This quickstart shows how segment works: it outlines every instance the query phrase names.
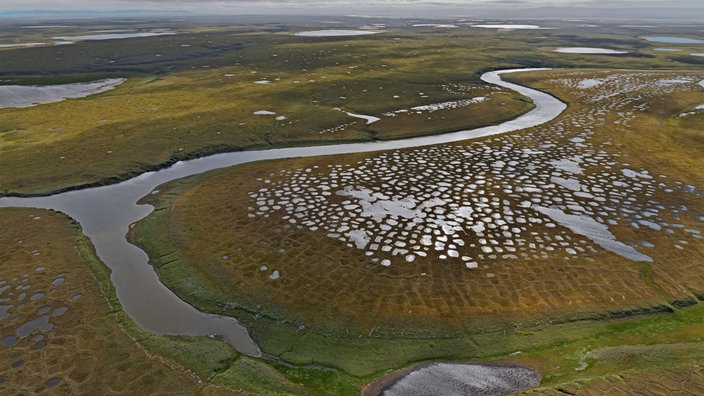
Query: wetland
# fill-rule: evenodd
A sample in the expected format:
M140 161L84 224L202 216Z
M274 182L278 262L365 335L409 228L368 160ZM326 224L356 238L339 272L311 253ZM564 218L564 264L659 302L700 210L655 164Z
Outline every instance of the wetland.
M0 89L43 92L0 110L0 203L0 211L0 330L0 388L37 392L152 392L286 394L406 394L427 376L440 379L447 392L466 393L475 388L545 394L657 390L663 392L704 392L700 363L704 286L700 278L704 230L702 116L704 74L697 68L697 41L667 42L680 51L662 51L652 37L698 37L690 26L579 25L550 21L479 21L334 17L335 25L312 18L242 17L238 19L26 22L0 27ZM33 45L68 40L72 45ZM502 74L494 70L527 69Z
M549 121L564 109L564 104L544 93L501 81L499 75L508 71L487 72L481 79L506 87L511 87L532 98L534 102L535 109L515 119L495 126L428 137L377 143L363 143L305 148L279 149L221 154L190 161L178 162L169 168L144 174L116 185L84 189L45 197L29 198L0 198L0 207L36 207L57 210L67 214L78 221L95 245L98 256L112 271L111 278L122 306L135 322L147 330L161 334L184 335L219 335L241 352L259 356L259 351L249 338L245 329L227 318L200 314L165 288L150 268L146 254L127 242L121 235L126 235L131 225L145 216L149 210L136 201L162 184L177 179L211 170L249 162L284 158L317 156L324 153L335 154L385 150L394 148L420 146L462 140L508 132L533 126ZM280 276L275 269L270 279L275 280ZM258 114L271 114L260 110Z

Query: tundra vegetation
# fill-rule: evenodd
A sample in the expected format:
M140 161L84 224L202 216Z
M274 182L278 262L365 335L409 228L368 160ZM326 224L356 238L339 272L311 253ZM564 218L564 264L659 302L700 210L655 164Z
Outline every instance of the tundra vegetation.
M0 194L29 195L117 181L183 159L224 151L402 138L496 124L532 109L531 102L516 93L482 83L478 75L491 68L550 67L554 70L516 74L509 79L548 92L569 104L566 112L546 125L477 141L383 152L251 163L171 182L144 201L157 207L129 236L149 253L164 284L200 310L236 316L269 358L242 356L218 339L156 336L142 332L120 309L106 272L77 226L56 212L7 208L0 212L3 270L2 346L5 357L0 386L31 391L54 387L62 391L135 390L291 394L358 394L367 383L417 362L478 360L516 364L535 369L543 376L536 393L610 392L633 389L704 393L704 374L700 365L704 319L702 270L704 217L703 74L698 42L655 44L643 36L698 37L693 28L550 25L556 29L499 29L474 27L455 21L438 26L403 20L342 20L335 28L373 28L380 33L360 36L300 37L295 32L329 28L326 24L301 20L277 24L263 20L138 23L80 22L45 28L3 27L2 44L45 43L34 46L0 47L0 77L5 85L61 84L127 77L117 88L93 96L0 112ZM158 35L54 45L72 36L125 28ZM559 53L556 48L608 48L623 54ZM68 348L80 351L79 359L61 357Z

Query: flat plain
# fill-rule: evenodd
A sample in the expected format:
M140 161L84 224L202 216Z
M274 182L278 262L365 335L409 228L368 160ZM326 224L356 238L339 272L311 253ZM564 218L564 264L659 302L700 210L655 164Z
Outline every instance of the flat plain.
M405 138L494 124L519 116L533 107L526 97L481 82L477 76L488 69L553 66L553 70L514 74L506 78L550 93L569 105L557 119L538 127L474 141L383 152L256 162L175 181L144 200L157 208L130 235L148 253L164 284L200 310L234 316L248 328L266 357L243 357L218 340L154 336L141 332L119 308L105 272L76 227L61 216L44 211L2 210L4 266L13 287L30 273L33 289L64 291L45 283L74 274L80 299L61 294L50 304L52 329L29 332L46 346L32 353L29 338L21 336L8 350L12 365L32 368L1 373L6 383L31 391L51 385L64 390L88 390L119 383L128 391L149 384L155 393L169 393L172 385L189 393L358 394L367 383L416 362L481 360L532 367L543 377L535 393L599 393L641 389L656 394L678 391L696 393L703 385L701 366L704 283L701 276L704 201L703 88L696 43L668 44L681 51L666 51L641 37L651 35L697 36L689 27L589 27L555 23L555 29L520 30L419 24L404 20L363 21L379 33L360 36L305 37L292 33L326 27L318 22L292 21L290 25L254 20L236 26L218 21L191 23L162 21L159 36L53 45L46 39L120 27L107 23L25 30L16 40L47 45L0 49L3 84L58 84L110 78L128 78L113 90L84 98L20 109L0 109L0 194L29 195L115 181L183 159L224 151ZM53 243L70 253L72 246L83 246L80 257L50 256L40 272L38 263L16 260L26 230L39 243ZM63 364L47 357L58 341L84 343L85 359L101 362L105 376L81 377L82 359ZM101 337L74 335L122 331L114 340L137 365L117 369ZM556 48L608 47L623 54L559 53ZM34 229L23 224L30 215L55 222L51 227ZM129 26L139 32L155 32L153 22ZM345 19L343 26L360 28L360 20ZM89 321L107 317L96 331ZM15 336L9 321L2 336Z

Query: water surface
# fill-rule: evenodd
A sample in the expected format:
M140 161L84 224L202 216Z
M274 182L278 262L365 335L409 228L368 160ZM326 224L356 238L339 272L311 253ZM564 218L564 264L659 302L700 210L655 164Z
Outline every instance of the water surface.
M151 32L122 33L102 33L87 35L65 36L56 36L52 39L71 41L84 41L107 40L114 39L137 38L149 37L175 34L174 32L164 31L155 31Z
M652 42L664 43L687 44L704 44L704 40L698 39L688 38L682 37L660 36L653 37L642 37L646 40Z
M526 390L538 385L540 379L538 374L531 369L515 366L467 364L434 363L427 365L422 365L399 379L383 391L382 395L386 396L457 395L501 395Z
M297 36L316 37L323 37L346 36L370 35L372 34L380 33L380 31L358 30L331 29L324 30L304 31L293 34Z
M628 52L623 51L619 51L611 49L590 47L562 47L555 50L555 52L563 53L582 54L625 54Z
M0 108L21 108L57 102L67 99L74 98L80 98L110 90L123 83L127 79L121 78L107 79L90 82L69 84L40 86L6 85L0 85Z
M160 171L145 173L134 178L117 184L61 193L45 197L19 198L12 197L0 198L0 207L33 207L57 210L66 213L81 224L84 232L95 246L97 255L111 270L111 279L123 308L141 328L159 334L200 336L217 334L244 354L260 355L258 348L249 337L246 330L231 317L202 313L180 299L161 283L149 262L149 257L144 251L128 242L125 237L133 223L147 216L154 208L149 205L138 205L137 201L165 182L212 170L255 161L299 157L356 153L415 147L459 141L509 132L542 124L558 116L566 107L564 103L545 93L501 80L500 74L528 70L545 70L541 69L515 69L484 73L482 81L514 90L531 98L536 106L533 110L515 119L497 125L445 134L392 141L287 148L218 154L187 161L182 161Z

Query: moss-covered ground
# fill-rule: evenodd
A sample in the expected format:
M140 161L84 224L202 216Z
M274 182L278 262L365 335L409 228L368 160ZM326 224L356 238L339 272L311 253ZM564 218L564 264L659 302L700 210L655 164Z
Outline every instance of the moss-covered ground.
M480 278L431 258L382 271L361 253L325 235L287 226L287 219L250 217L250 196L272 172L336 163L347 165L370 158L370 153L337 158L301 159L251 164L175 182L152 201L158 209L140 225L134 238L148 252L164 283L200 309L235 316L250 329L263 351L280 359L245 357L213 339L157 336L141 332L120 309L106 271L75 224L59 214L36 210L3 210L0 214L0 259L8 316L0 320L5 337L17 332L18 323L48 314L52 328L4 342L0 387L28 392L115 393L358 394L368 382L410 364L433 360L480 360L518 363L538 370L543 377L538 393L704 392L701 362L704 328L701 242L688 235L684 252L650 251L654 263L635 263L605 251L570 266L550 258L516 263L497 261L491 271L479 268ZM513 118L531 108L524 98L479 82L481 71L509 67L589 67L580 78L604 78L617 69L674 69L698 77L696 46L678 45L682 53L659 51L639 37L651 33L645 28L559 26L555 30L499 31L462 27L457 29L411 28L408 21L390 21L382 34L342 38L304 38L290 35L294 30L318 28L320 24L296 21L296 26L254 20L234 27L226 23L163 23L181 34L130 40L0 50L0 79L9 84L54 84L126 76L129 82L112 91L82 99L24 109L0 109L0 194L43 194L80 185L110 182L177 160L222 151L395 138L475 127ZM679 117L703 102L699 91L664 94L626 125L614 126L615 114L592 138L629 166L697 186L703 185L702 113ZM573 71L560 70L511 77L552 93L570 104L569 115L590 110L578 94L556 83ZM391 117L383 114L421 105L481 97L490 99L458 109ZM618 56L568 55L551 52L561 46L603 46L629 52ZM25 30L3 26L4 40L36 41L67 32ZM696 226L701 196L686 201L656 196L669 207L686 204L691 213L682 214L684 227ZM117 27L103 22L73 27L69 34ZM611 230L628 240L643 235L622 225ZM346 115L346 111L382 117L375 125ZM668 27L668 35L694 35L690 27ZM282 283L269 278L273 267L283 270ZM270 110L277 115L254 115L257 110Z
M3 336L13 334L17 324L11 317L27 319L41 306L68 307L67 311L50 319L53 327L47 331L35 330L12 346L2 345L3 363L0 388L10 391L75 393L135 392L155 394L358 394L365 383L395 367L432 358L452 360L473 359L497 359L533 367L546 377L535 392L544 393L563 391L601 393L613 388L640 389L646 384L654 386L677 387L695 394L702 389L700 358L703 346L704 312L701 305L644 318L584 322L495 332L460 339L404 340L376 342L369 340L332 341L324 338L315 341L337 360L353 354L363 353L369 355L370 369L357 367L357 375L329 368L297 368L238 355L223 343L205 338L160 337L143 333L126 317L112 291L107 270L96 258L76 225L60 214L35 209L3 209L1 235L4 247L2 261L4 285L31 285L28 295L44 291L44 299L26 301L18 307L19 290L12 288L2 293L11 316L2 320ZM300 342L301 337L290 332L291 342ZM59 276L65 281L57 286L51 283ZM391 355L381 359L384 350Z
M292 225L281 213L254 217L249 193L264 188L273 189L292 176L287 170L299 169L312 180L323 180L331 164L361 164L377 154L362 154L331 158L295 159L244 165L172 183L158 198L150 197L157 210L138 227L137 240L149 253L165 284L202 309L234 315L247 325L264 351L296 364L317 364L336 368L362 379L415 362L431 360L498 359L534 367L544 375L541 392L561 388L599 393L605 389L634 386L639 381L654 381L662 367L676 367L668 375L685 386L701 386L697 365L701 342L702 309L697 296L703 295L698 266L701 261L701 243L693 237L686 252L648 251L656 260L651 264L634 262L611 255L594 253L572 264L556 262L554 258L511 265L509 260L488 262L487 270L471 272L431 258L385 267L371 264L365 253L329 237L325 231L312 232ZM701 185L700 126L686 117L677 117L703 100L699 89L686 89L659 95L656 87L647 100L651 105L623 127L605 115L612 122L593 125L572 124L575 130L592 129L595 142L612 141L606 146L632 169L644 169L695 185ZM517 80L553 93L570 104L569 110L554 122L564 126L592 105L565 83L570 79L594 80L625 72L555 70L518 76ZM698 195L688 198L662 193L650 196L671 207L684 198L691 213L683 214L685 223L695 227L702 202ZM651 72L622 97L646 93L644 87L691 73L700 78L698 72ZM611 229L620 238L637 238L626 226ZM663 244L669 237L642 234L640 238ZM279 270L284 280L270 278L273 268ZM398 174L412 177L414 170L403 169ZM513 141L496 139L498 148ZM223 309L225 302L234 302L235 309ZM611 103L621 103L622 96L614 96ZM468 294L484 304L472 304ZM628 363L644 358L642 366Z

